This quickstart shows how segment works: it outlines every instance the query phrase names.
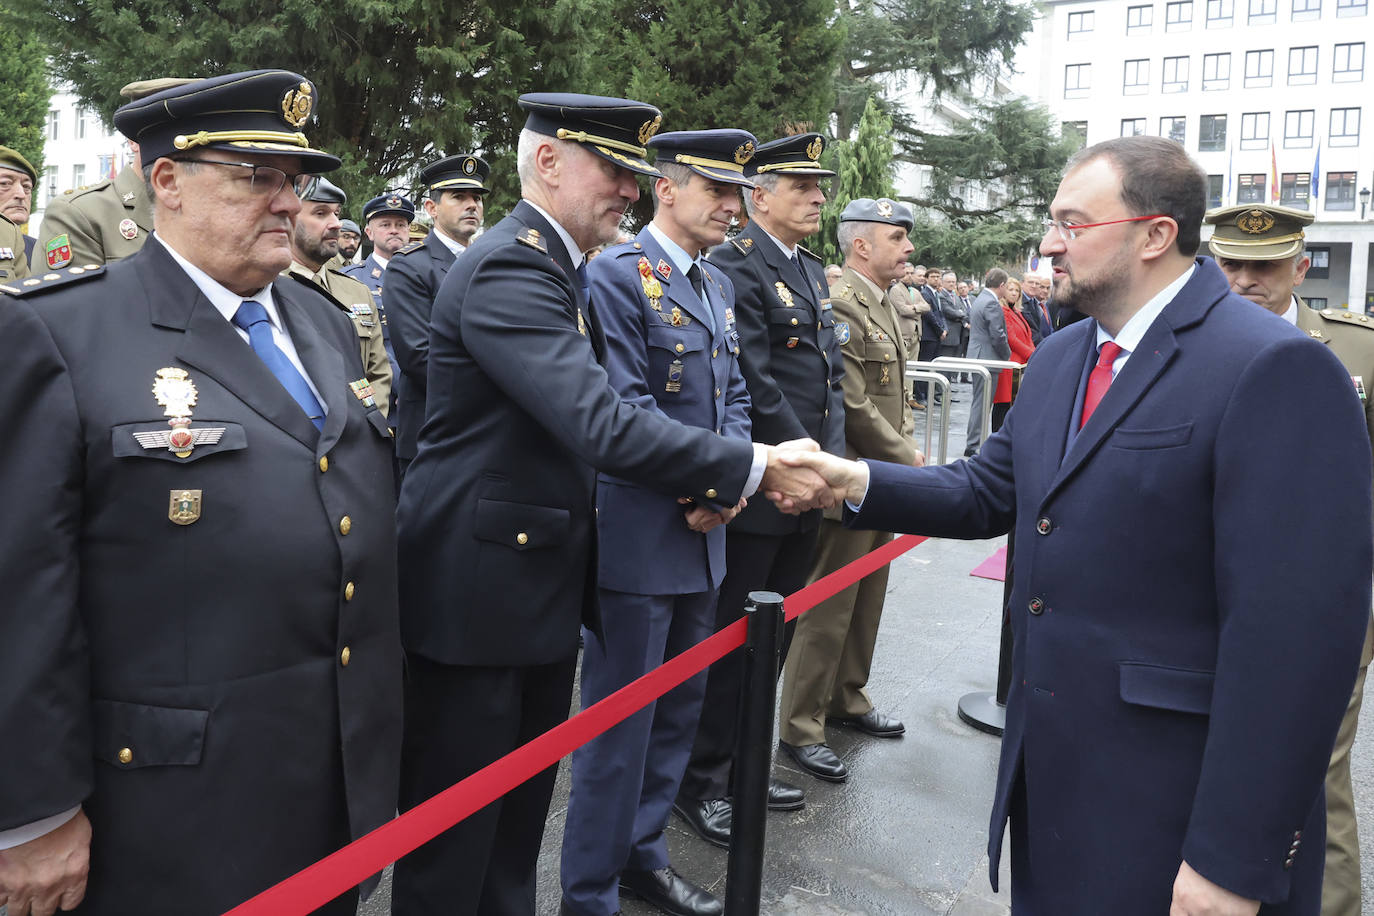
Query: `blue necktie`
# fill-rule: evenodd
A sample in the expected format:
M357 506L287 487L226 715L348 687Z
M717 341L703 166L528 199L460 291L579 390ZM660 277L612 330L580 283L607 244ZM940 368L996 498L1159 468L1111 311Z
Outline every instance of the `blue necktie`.
M268 318L265 307L257 301L244 300L233 317L233 324L248 333L250 346L292 397L301 407L318 430L322 430L324 423L324 410L305 379L274 341L271 323Z
M590 300L590 285L586 262L585 260L577 267L576 271L582 295L582 305L588 304Z

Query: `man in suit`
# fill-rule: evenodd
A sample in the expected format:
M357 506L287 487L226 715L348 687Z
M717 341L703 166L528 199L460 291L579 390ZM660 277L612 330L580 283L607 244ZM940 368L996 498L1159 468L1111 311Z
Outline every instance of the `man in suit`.
M630 100L541 92L519 98L528 118L516 148L523 199L506 219L478 237L447 273L432 308L426 417L416 455L403 481L399 511L402 631L408 657L401 807L416 805L548 730L568 715L581 624L597 635L595 492L597 470L705 505L732 506L759 487L797 492L807 506L823 504L816 477L795 478L781 472L775 450L688 426L619 399L600 364L609 346L594 303L585 294L584 252L615 237L625 209L638 198L636 174L657 175L643 155L662 118L653 106ZM534 910L535 869L556 770L551 767L397 863L392 901L397 916L419 913L529 914Z
M890 200L860 198L849 203L841 214L838 241L846 256L845 273L830 290L845 366L844 381L846 454L919 465L924 459L913 443L914 420L904 397L904 370L908 354L899 332L896 315L881 292L901 272L913 247L907 235L914 222L909 205ZM801 615L787 659L780 701L780 741L805 756L805 749L818 744L838 759L826 742L827 721L882 738L900 737L905 731L902 722L877 710L866 690L888 579L886 566ZM813 582L890 541L892 534L851 531L841 527L838 506L822 520L816 561L809 578Z
M926 303L927 309L921 316L921 327L918 360L925 362L934 360L939 354L940 346L948 335L948 326L937 296L940 272L937 267L926 270L917 266L918 284L916 291ZM932 393L928 382L917 382L915 400L912 406L917 409L924 409Z
M740 338L739 362L749 391L752 428L755 441L773 443L807 437L836 452L843 448L843 363L820 259L799 244L817 229L825 195L819 181L835 174L819 164L825 140L818 134L801 134L761 144L744 170L755 186L744 199L751 223L732 240L713 249L709 258L734 284L736 322ZM715 630L741 618L749 591L767 589L786 596L804 585L814 554L821 513L813 511L797 519L782 514L765 500L754 499L726 531L726 572L716 610ZM738 736L737 716L743 685L743 652L734 652L710 667L700 724L674 810L708 843L727 845L732 818L732 772ZM767 803L774 810L793 810L805 804L801 789L772 779ZM787 626L781 654L785 660L792 627Z
M1195 259L1206 198L1206 175L1176 143L1144 136L1107 141L1075 154L1056 193L1040 253L1054 256L1055 296L1091 318L1050 336L1028 372L1007 421L975 459L928 470L826 458L826 474L856 510L852 525L979 539L1015 529L1016 559L1009 604L1014 646L1006 722L989 835L990 870L995 883L1004 829L1010 816L1013 913L1316 915L1320 908L1325 772L1356 675L1369 615L1373 551L1369 431L1349 374L1327 347L1235 295L1210 259ZM1322 473L1294 474L1314 453L1323 456ZM1321 530L1322 541L1288 535Z
M419 429L423 421L429 346L429 317L435 295L448 269L482 228L489 164L473 154L444 157L421 170L421 180L429 195L423 204L435 227L422 241L413 242L397 251L386 270L389 306L388 314L397 362L404 376L403 395L398 399L397 460L402 473L414 457Z
M0 346L10 377L25 393L0 409L15 446L0 451L0 473L16 482L0 520L7 549L0 559L0 697L0 729L13 744L0 786L0 897L12 916L80 907L83 914L220 914L394 817L400 745L401 655L396 610L394 511L386 423L366 390L353 325L310 286L278 276L290 261L289 234L303 173L336 169L339 159L309 147L302 130L318 95L310 81L287 71L255 71L197 81L121 107L114 125L140 143L153 193L156 235L138 254L106 268L77 266L1 297L8 324ZM358 895L349 893L323 912L352 915Z
M1008 274L1000 268L992 268L985 276L983 289L974 301L970 316L968 358L1005 360L1010 358L1011 352L1002 305L1003 288L1008 280ZM992 397L992 392L986 391L982 377L975 377L973 385L973 395L967 427L965 458L977 453L983 434L983 406L986 398Z
M1044 300L1049 284L1048 280L1036 274L1027 273L1022 280L1021 310L1031 329L1032 343L1038 346L1053 330L1049 315L1044 305Z
M338 253L339 212L346 201L346 192L323 177L318 177L301 192L301 211L295 216L291 239L292 262L286 273L316 286L325 293L333 305L348 315L356 330L361 358L372 395L384 415L388 409L392 381L391 366L384 347L382 332L371 293L362 283L327 266Z
M656 151L655 218L632 242L606 249L588 268L592 298L607 339L605 371L622 400L739 441L750 442L749 398L739 367L733 288L724 273L701 256L720 242L740 207L739 189L752 187L742 172L756 145L755 137L742 129L660 133L647 144ZM705 671L573 753L571 790L562 846L562 912L568 916L610 916L620 910L617 884L670 913L709 916L723 912L720 901L671 869L664 830L695 735L706 679ZM711 635L718 589L725 572L725 527L741 504L683 503L670 494L602 473L597 483L598 580L601 632L586 631L580 683L583 709Z
M1343 309L1310 309L1294 291L1303 281L1311 262L1304 249L1304 229L1315 217L1309 212L1279 206L1249 204L1209 211L1205 221L1216 226L1208 246L1235 293L1280 316L1330 349L1347 369L1363 407L1371 441L1374 445L1374 407L1364 390L1374 376L1374 323L1367 315ZM1356 734L1367 671L1374 649L1374 617L1366 631L1357 678L1328 767L1326 778L1326 849L1321 911L1324 916L1340 916L1360 911L1362 897L1359 841L1350 770L1350 754Z
M392 339L388 315L383 293L385 275L395 254L409 243L409 226L415 215L414 203L400 194L388 193L373 198L365 204L363 210L364 232L374 246L371 254L359 263L343 268L343 273L363 283L373 295L383 332L384 345L392 367L392 391L388 423L395 432L398 421L398 411L394 408L404 397L404 380Z
M952 271L944 271L940 276L940 285L937 294L949 333L940 345L939 356L957 356L964 351L967 342L969 319L969 307L963 304L956 295L957 275Z

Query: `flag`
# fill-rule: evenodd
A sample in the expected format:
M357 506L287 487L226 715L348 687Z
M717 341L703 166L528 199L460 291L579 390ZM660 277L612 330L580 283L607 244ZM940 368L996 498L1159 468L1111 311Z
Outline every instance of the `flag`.
M106 177L112 180L117 176L118 149L116 148L112 153L110 160L110 165L108 174Z
M1277 169L1276 154L1275 148L1271 136L1271 203L1278 203L1280 198L1279 178L1279 174Z
M1315 211L1315 203L1318 198L1319 188L1320 162L1320 141L1318 141L1317 150L1314 159L1314 163L1310 177L1310 192L1309 209Z

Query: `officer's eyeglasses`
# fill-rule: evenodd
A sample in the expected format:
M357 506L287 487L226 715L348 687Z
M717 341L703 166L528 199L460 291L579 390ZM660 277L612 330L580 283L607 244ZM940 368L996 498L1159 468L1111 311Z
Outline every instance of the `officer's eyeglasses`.
M1075 224L1070 221L1049 219L1044 221L1042 225L1042 234L1048 234L1052 229L1058 233L1060 239L1065 243L1075 240L1080 231L1087 229L1124 223L1150 220L1169 217L1165 214L1147 215L1086 224Z
M249 188L253 194L269 197L274 196L289 184L293 193L298 197L302 197L317 182L317 176L306 173L291 175L275 167L258 164L207 159L191 158L181 161L229 167L250 169Z

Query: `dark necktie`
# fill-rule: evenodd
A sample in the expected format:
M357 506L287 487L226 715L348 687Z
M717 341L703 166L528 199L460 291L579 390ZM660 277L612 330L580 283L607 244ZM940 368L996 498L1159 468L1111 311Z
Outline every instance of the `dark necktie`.
M701 271L698 265L694 262L688 272L688 278L699 300L706 302L704 287Z
M576 271L582 295L582 304L586 304L590 302L590 287L586 261L584 260L578 267Z
M322 430L324 422L324 410L304 377L276 344L273 338L272 327L264 306L257 301L244 300L232 318L235 325L248 333L250 346L292 397L301 407L318 430Z
M1117 343L1109 341L1103 344L1096 364L1088 377L1080 423L1081 430L1105 395L1112 382L1112 366L1123 350Z

